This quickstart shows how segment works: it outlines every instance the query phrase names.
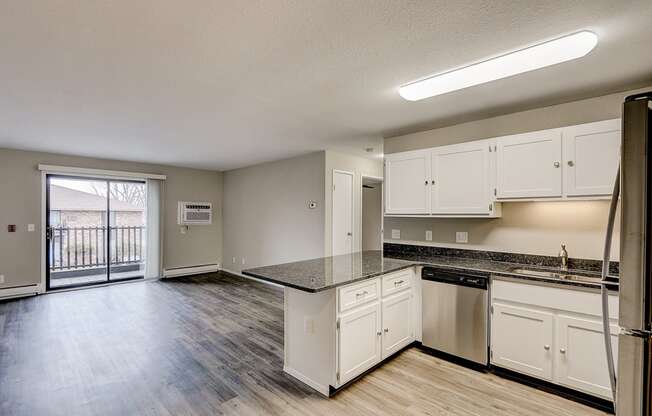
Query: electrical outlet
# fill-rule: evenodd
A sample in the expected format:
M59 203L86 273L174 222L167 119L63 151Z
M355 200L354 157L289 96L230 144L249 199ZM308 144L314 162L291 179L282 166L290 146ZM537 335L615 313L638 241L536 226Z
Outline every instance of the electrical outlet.
M244 265L245 265L245 257L242 257L241 260L241 264Z
M6 283L5 282L5 277L4 275L0 275L0 284Z
M400 229L392 229L391 232L391 238L394 239L400 239L401 237L400 238L401 232L400 234Z
M30 232L34 232L35 230L35 224L28 224L27 227L27 231Z
M456 243L468 243L468 232L456 232Z
M428 241L432 241L432 231L430 230L426 230L425 233L425 240Z
M236 257L232 257L232 264L236 264Z

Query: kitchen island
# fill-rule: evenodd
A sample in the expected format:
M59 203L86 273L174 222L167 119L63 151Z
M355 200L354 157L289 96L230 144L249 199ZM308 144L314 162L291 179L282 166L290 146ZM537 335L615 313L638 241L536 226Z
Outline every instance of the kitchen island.
M563 274L532 274L533 270L546 270L537 258L525 255L502 256L500 261L477 257L483 253L455 253L451 255L429 255L425 253L384 253L380 251L364 251L351 254L262 267L244 270L243 274L284 286L284 371L327 396L369 371L389 357L421 339L421 266L428 266L448 270L478 271L491 274L493 283L505 279L555 289L572 289L570 296L588 296L592 299L586 301L593 309L580 312L592 315L599 314L599 302L594 301L600 288L595 272L570 269ZM499 339L509 339L511 333L505 333ZM618 311L615 303L611 310ZM617 282L611 290L617 290Z
M413 342L415 333L417 314L414 292L415 261L385 258L381 251L366 251L346 255L323 258L245 270L243 274L284 286L284 371L312 387L326 396Z

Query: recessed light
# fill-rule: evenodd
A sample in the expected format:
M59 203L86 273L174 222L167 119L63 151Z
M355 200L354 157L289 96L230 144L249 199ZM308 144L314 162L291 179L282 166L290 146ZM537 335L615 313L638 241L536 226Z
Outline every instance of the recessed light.
M405 99L411 101L415 101L430 97L508 77L579 58L589 53L598 43L597 35L589 31L582 31L539 44L478 63L429 77L401 86L398 93Z

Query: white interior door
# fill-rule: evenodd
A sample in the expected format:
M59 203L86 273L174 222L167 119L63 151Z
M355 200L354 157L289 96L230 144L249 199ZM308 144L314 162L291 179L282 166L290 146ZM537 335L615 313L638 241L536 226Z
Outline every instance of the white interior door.
M621 119L615 119L564 128L563 132L564 152L564 162L565 193L569 196L609 195L612 193L620 156L621 132Z
M333 171L333 199L332 234L333 256L351 253L353 249L353 173L340 171Z

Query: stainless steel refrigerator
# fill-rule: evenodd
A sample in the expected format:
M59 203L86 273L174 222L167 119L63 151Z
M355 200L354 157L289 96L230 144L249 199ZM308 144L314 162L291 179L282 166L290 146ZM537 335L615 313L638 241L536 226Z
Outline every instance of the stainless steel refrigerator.
M603 267L603 281L607 282L609 253L616 209L620 195L621 210L620 242L619 321L620 331L618 342L617 367L614 363L609 332L605 330L605 343L617 416L652 415L651 391L652 381L652 226L652 91L627 97L623 106L621 157L620 170L615 183L607 230ZM603 284L603 319L605 328L609 327L608 317L607 286Z

